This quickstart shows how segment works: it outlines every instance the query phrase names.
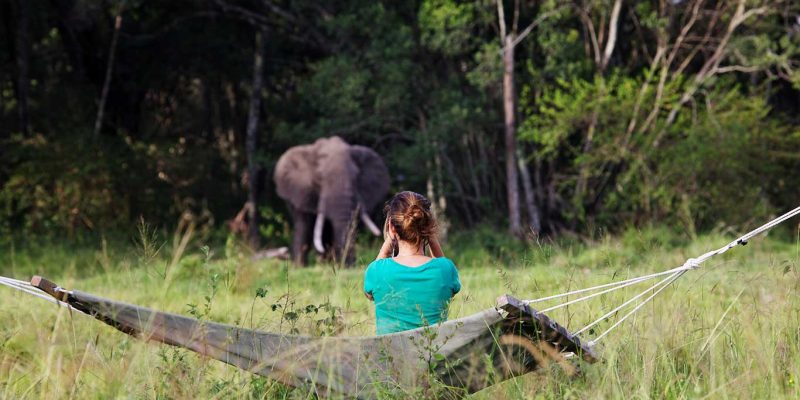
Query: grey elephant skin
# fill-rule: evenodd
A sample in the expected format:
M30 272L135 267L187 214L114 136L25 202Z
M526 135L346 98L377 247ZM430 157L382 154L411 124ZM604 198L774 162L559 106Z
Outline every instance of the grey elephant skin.
M369 147L349 144L339 137L320 138L311 144L295 146L287 150L279 159L275 169L274 178L278 195L288 203L294 224L291 251L292 258L297 264L306 265L309 243L319 252L329 254L337 261L344 261L348 266L354 262L353 246L348 240L348 232L354 218L358 218L375 235L381 235L381 231L369 217L369 213L386 198L390 183L390 175L382 158ZM324 235L326 225L331 229L327 229L328 235Z

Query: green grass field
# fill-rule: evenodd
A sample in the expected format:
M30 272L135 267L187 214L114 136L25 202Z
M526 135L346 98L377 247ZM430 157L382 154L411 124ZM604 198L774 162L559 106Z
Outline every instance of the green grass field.
M600 342L601 363L581 366L582 374L572 378L552 368L499 384L473 396L477 398L798 398L800 373L800 240L787 238L757 238L744 248L739 247L690 272ZM165 245L152 237L146 245L90 243L77 247L51 242L34 245L6 244L0 255L0 275L26 280L39 273L66 287L145 306L263 330L319 334L331 330L343 335L369 335L374 329L371 305L361 293L363 267L376 249L377 243L359 244L359 268L337 269L325 264L301 269L276 260L253 262L235 244L207 247L193 240L186 247ZM182 349L140 342L86 316L71 313L31 296L0 286L0 398L314 398L308 389L293 389ZM492 306L496 297L507 292L519 298L532 298L663 270L682 264L685 259L726 244L733 235L714 234L691 240L653 229L583 243L511 244L501 236L487 232L453 236L444 251L459 265L463 289L451 305L451 319ZM575 330L647 287L636 286L550 314L554 319ZM601 331L614 320L601 324Z

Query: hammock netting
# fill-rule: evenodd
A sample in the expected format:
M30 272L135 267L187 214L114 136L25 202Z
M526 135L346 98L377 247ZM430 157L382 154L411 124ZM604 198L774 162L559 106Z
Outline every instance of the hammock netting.
M129 335L181 347L254 373L297 387L312 386L317 393L325 396L338 395L361 398L375 398L378 394L396 391L407 392L431 387L432 381L445 391L446 397L460 397L507 379L533 371L555 361L566 368L573 368L564 357L576 356L593 363L599 359L586 344L546 316L510 296L499 297L497 306L466 317L419 329L374 337L319 337L270 333L210 322L114 301L78 291L67 291L42 278L35 277L31 283L72 308L92 316Z

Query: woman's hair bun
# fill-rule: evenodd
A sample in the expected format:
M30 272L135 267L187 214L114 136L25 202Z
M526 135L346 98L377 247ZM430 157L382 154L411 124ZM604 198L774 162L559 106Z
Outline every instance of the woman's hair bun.
M411 204L405 214L405 218L416 221L425 218L425 211L417 204Z
M394 228L398 235L399 239L418 245L423 241L435 234L436 225L435 220L431 211L431 205L430 201L420 194L408 191L404 191L399 193L387 203L384 209L387 218Z

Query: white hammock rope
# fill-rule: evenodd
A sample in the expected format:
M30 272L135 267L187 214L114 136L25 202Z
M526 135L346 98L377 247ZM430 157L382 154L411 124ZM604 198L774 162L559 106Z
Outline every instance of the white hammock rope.
M687 271L681 271L667 278L668 280L667 282L646 299L636 306L636 307L621 318L617 320L614 324L592 340L587 343L590 347L595 345L598 341L618 326L642 307L664 289L668 287L676 280L683 275Z
M30 288L23 285L18 284L15 282L7 281L4 279L0 279L0 284L19 290L50 301L54 302L58 302L57 300L40 292L34 292L32 287Z
M10 278L0 276L0 285L7 286L16 289L60 306L65 307L78 312L82 312L72 307L68 304L60 301L47 294L44 293L39 289L35 287L28 282Z
M581 293L588 292L604 288L618 286L622 286L630 282L638 283L647 280L660 276L667 275L686 268L682 266L660 272L619 281L609 283L587 288L575 290L568 292L553 295L535 299L525 300L523 301L527 304L546 301Z
M682 266L656 273L628 279L623 281L609 283L592 287L530 300L524 300L528 304L549 300L609 287L611 288L554 306L545 309L539 312L547 312L579 302L654 278L659 276L668 275L667 277L607 313L574 333L577 336L594 326L635 301L652 290L657 290L617 321L604 332L588 342L591 347L642 307L649 301L689 270L696 269L703 263L712 257L726 252L737 245L746 245L750 239L778 225L800 213L800 206L753 230L722 247L708 252L696 258L689 258Z
M4 277L0 277L0 284L19 289L25 291L31 291L35 290L39 294L45 295L42 292L32 286L28 283L24 281Z
M653 274L620 282L617 286L576 299L563 303L542 310L539 312L548 312L595 297L629 286L640 283L653 278L669 273L673 274L690 269L685 267L679 267L672 270L664 271L665 273Z
M42 292L38 289L25 282L10 278L0 277L0 284L28 293L54 303L59 303L59 301L52 297Z
M660 286L664 285L668 282L675 279L676 275L683 273L683 271L679 271L681 272L676 272L660 281L633 297L623 303L587 325L574 333L575 335L579 335L590 328L614 314L639 298L643 296L652 290L656 289Z

